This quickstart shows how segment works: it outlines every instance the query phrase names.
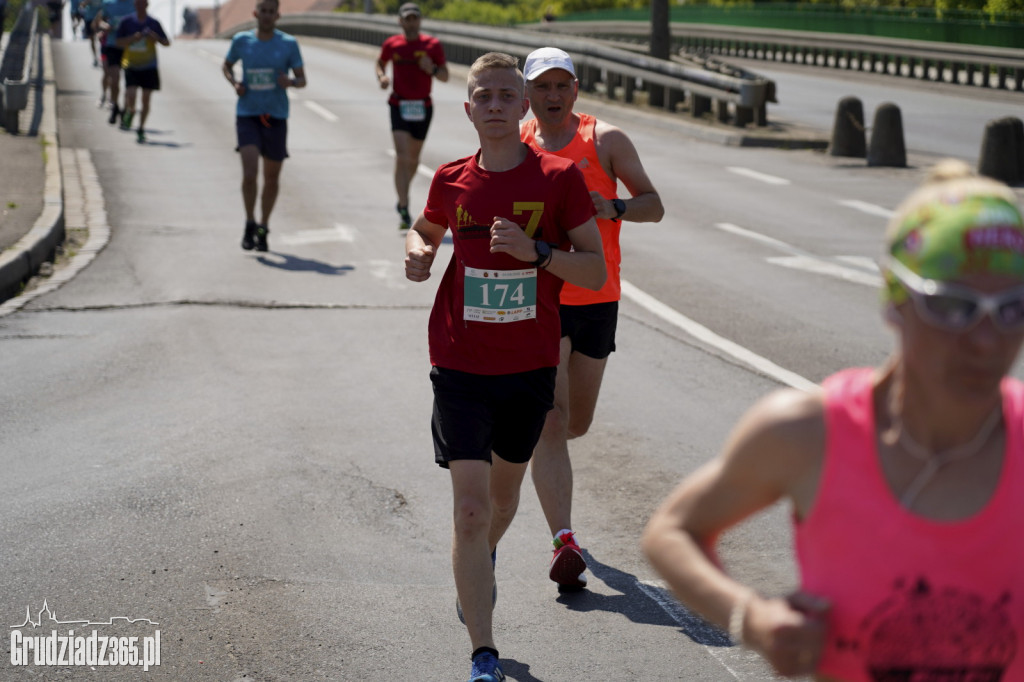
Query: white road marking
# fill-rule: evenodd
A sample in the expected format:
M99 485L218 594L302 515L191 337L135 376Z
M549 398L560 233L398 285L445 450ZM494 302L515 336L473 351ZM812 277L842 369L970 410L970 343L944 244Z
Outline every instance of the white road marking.
M638 587L650 598L654 601L678 624L689 634L693 631L699 632L704 640L712 640L722 638L724 634L692 613L679 603L667 590L664 584L659 581L653 581L637 580ZM715 658L736 680L742 680L741 676L726 663L720 653L734 649L704 644L705 650Z
M313 111L329 122L339 122L339 117L334 114L322 106L311 100L303 100L304 105Z
M790 255L783 258L778 257L768 258L768 262L785 267L838 278L843 280L874 287L880 287L883 281L877 274L877 269L870 267L864 268L863 264L872 262L868 258L855 256L842 256L835 259L858 265L857 269L846 267L807 252L780 240L728 223L716 223L715 227L722 230L772 247Z
M731 233L748 239L766 244L780 250L796 255L807 255L806 253L782 241L757 232L740 227L730 223L716 223L715 227L723 231Z
M379 280L383 281L388 288L396 290L401 290L405 289L408 283L404 276L404 265L391 260L381 260L369 260L368 265L370 275Z
M893 216L893 211L877 205L857 200L838 200L839 204L868 214L888 219Z
M331 228L310 230L301 230L289 233L281 234L278 239L283 243L289 245L302 245L337 242L351 243L355 241L357 232L354 228L338 223Z
M840 279L877 288L882 285L882 278L875 274L871 274L825 261L817 258L797 255L798 256L774 257L767 259L770 263L793 269L801 270L807 272L830 276Z
M639 289L624 279L621 283L623 296L699 340L720 350L761 373L789 386L806 391L811 391L817 389L817 384L793 372L789 371L737 344L720 336Z
M751 169L740 167L730 167L725 168L730 172L769 184L776 185L787 185L792 184L790 180L783 178L762 173Z
M870 272L879 273L879 268L876 259L863 256L837 256L836 259L842 261Z

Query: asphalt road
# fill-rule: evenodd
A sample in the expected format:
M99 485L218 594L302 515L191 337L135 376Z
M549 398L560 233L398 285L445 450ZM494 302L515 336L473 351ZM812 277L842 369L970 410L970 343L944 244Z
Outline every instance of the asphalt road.
M14 626L36 618L45 601L61 623L126 617L148 621L74 628L161 637L161 661L148 676L168 680L274 680L465 679L469 641L455 616L449 556L451 485L431 460L426 322L436 280L417 286L402 278L403 241L394 211L386 110L368 51L303 40L309 88L294 94L282 194L272 222L270 254L241 252L240 168L233 147L233 94L219 73L226 42L179 42L160 53L163 90L155 96L147 146L109 125L95 105L99 78L84 43L55 44L60 134L66 185L81 193L85 222L110 224L110 243L71 282L0 319L0 542L0 610ZM808 386L844 366L883 361L891 343L879 315L872 260L878 253L887 214L964 125L912 146L910 169L883 169L814 152L735 148L706 143L634 112L587 102L579 105L627 129L665 200L666 218L658 225L627 225L623 242L625 291L617 341L592 433L574 444L577 524L594 573L590 592L560 597L546 577L549 539L532 487L527 482L519 515L498 550L496 636L512 680L770 680L756 657L732 647L669 601L638 551L638 535L651 510L681 477L712 455L739 414L758 397L781 385ZM767 512L723 538L722 555L731 571L766 593L785 593L794 583L786 509ZM435 86L436 117L422 158L426 170L476 150L475 136L462 111L464 86L457 72L451 83ZM0 678L138 680L137 668L14 667L9 647ZM423 202L427 178L415 182L412 202Z

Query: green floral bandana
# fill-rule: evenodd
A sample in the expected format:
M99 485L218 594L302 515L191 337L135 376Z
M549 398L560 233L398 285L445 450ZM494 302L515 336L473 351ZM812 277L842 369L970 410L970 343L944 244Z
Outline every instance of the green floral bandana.
M953 280L972 273L991 273L1011 275L1024 279L1024 221L1017 206L1000 197L951 193L914 209L906 215L890 237L889 255L923 278L944 281ZM891 273L885 272L886 289L883 296L897 304L906 300L907 292Z

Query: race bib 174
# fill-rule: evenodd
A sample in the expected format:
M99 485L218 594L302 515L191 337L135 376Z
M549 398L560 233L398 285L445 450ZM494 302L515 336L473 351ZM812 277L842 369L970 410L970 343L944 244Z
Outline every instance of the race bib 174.
M484 270L466 267L464 289L464 320L492 323L508 323L536 318L537 269L511 270Z

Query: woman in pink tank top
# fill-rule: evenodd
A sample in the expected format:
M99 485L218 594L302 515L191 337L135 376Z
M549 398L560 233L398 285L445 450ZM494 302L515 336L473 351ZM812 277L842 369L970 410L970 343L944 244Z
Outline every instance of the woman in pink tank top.
M827 379L819 392L780 390L759 401L737 424L722 453L682 482L650 520L643 538L645 553L681 601L728 631L734 642L756 649L781 676L816 675L816 679L864 682L1024 682L1024 385L1008 376L1024 341L1024 223L1015 193L1000 183L976 176L961 162L945 161L899 207L889 225L883 259L885 317L897 336L896 350L882 367L845 370ZM792 505L800 590L786 597L760 595L727 575L715 559L714 543L723 530L783 498Z

